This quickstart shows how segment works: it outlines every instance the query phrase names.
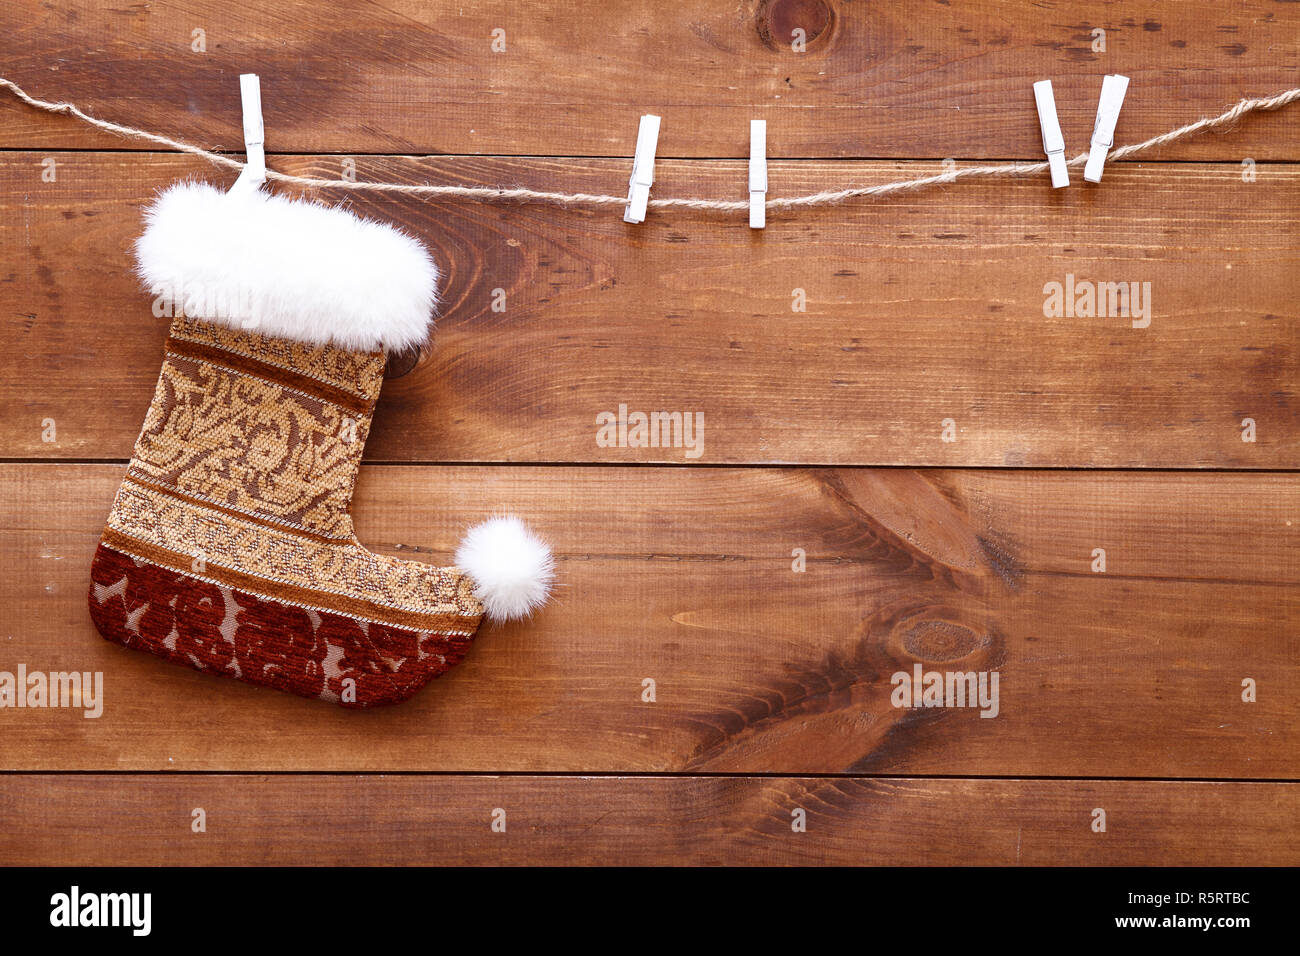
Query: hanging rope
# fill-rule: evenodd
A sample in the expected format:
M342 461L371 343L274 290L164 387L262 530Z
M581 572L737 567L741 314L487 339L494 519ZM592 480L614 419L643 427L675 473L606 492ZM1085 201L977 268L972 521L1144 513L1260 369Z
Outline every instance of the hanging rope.
M268 180L312 188L326 188L491 202L543 202L571 208L584 208L626 205L626 196L557 192L514 187L419 185L298 176L267 170ZM851 187L765 201L769 211L834 205L852 199L892 195L964 179L1013 177L1041 173L1049 169L1046 162L967 166L935 175L894 181L867 187ZM71 103L57 103L37 99L6 78L0 77L0 85L30 107L56 114L69 115L95 128L205 159L214 164L239 171L245 164L225 155L155 133L92 117ZM1110 150L1108 162L1124 160L1203 133L1227 128L1251 112L1277 110L1300 100L1300 87L1268 97L1244 99L1218 116L1202 119L1138 143ZM727 212L747 212L749 201L682 198L652 198L648 205L653 208L679 208ZM1086 152L1068 161L1069 166L1086 164Z

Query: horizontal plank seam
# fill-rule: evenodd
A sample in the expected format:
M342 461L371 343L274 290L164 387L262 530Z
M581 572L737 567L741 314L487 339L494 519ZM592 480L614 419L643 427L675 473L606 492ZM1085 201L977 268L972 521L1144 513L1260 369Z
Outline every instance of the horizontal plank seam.
M1020 474L1036 472L1073 472L1086 473L1210 475L1214 474L1269 475L1287 476L1300 473L1300 467L1145 466L1039 465L1016 466L965 464L836 463L816 462L727 462L713 463L691 462L628 462L579 460L567 461L545 460L410 460L363 459L361 464L368 467L507 468L644 468L714 470L897 470L943 472L963 471ZM129 458L32 458L0 456L0 465L50 465L129 466Z
M538 771L356 770L271 770L255 769L231 770L0 770L0 776L117 777L145 776L168 777L423 777L468 778L543 778L588 780L733 779L794 780L800 779L906 781L982 782L1109 783L1228 784L1300 785L1300 778L1105 776L996 775L804 772L644 772Z
M267 157L307 159L319 157L427 160L431 159L472 160L492 159L515 161L537 160L542 161L565 160L618 161L631 162L631 157L613 154L398 153L382 152L313 150L288 152L265 152ZM940 163L953 157L899 155L895 156L834 156L828 155L784 156L768 154L768 162L811 163ZM27 152L50 156L61 154L150 155L183 158L177 154L150 149L79 147L42 148L38 143L30 146L0 146L0 154ZM1222 159L1148 159L1131 161L1133 166L1222 165L1240 167L1242 156L1226 156ZM688 162L692 163L725 162L748 163L749 156L682 156L656 156L656 162ZM1020 156L977 157L980 163L1015 163L1036 161L1037 154ZM1300 164L1300 151L1294 159L1255 159L1255 166L1280 166ZM214 149L213 152L235 158L243 155L242 151L229 151Z

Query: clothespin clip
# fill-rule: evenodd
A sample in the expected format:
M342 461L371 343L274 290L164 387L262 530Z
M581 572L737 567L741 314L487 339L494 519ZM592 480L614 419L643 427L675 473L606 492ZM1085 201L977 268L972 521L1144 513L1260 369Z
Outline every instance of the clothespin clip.
M660 117L652 114L646 114L641 116L629 187L628 200L623 221L630 223L641 223L645 219L649 197L649 191L654 179L654 163L660 126Z
M752 229L765 229L765 205L768 186L766 151L766 120L750 120L750 153L748 178L749 192L749 224Z
M1113 145L1115 128L1129 82L1129 77L1116 74L1104 76L1102 90L1089 154L1084 173L1085 180L1095 183L1100 182L1108 151Z
M1042 135L1044 149L1048 159L1053 188L1061 188L1069 185L1068 170L1065 159L1065 145L1055 106L1052 84L1050 79L1034 82L1033 87Z
M264 128L261 103L259 77L255 74L241 74L240 83L246 164L231 189L232 193L238 190L258 190L266 180L266 171L264 151Z

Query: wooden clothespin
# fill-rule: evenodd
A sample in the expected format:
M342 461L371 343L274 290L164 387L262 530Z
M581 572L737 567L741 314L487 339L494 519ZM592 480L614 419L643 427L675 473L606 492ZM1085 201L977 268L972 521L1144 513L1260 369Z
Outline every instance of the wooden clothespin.
M264 149L264 127L260 94L260 82L257 74L241 74L240 83L246 164L230 191L259 190L266 180L266 171Z
M748 179L749 193L749 224L752 229L765 229L765 207L768 184L766 152L766 120L750 120L750 153Z
M1085 168L1084 177L1086 181L1096 183L1100 182L1108 151L1113 146L1115 129L1129 82L1129 77L1116 74L1104 76L1102 90L1088 159Z
M1044 149L1048 159L1052 185L1055 189L1069 186L1068 169L1065 158L1065 145L1055 106L1052 84L1050 80L1034 82L1033 87L1042 136Z
M654 164L661 119L658 115L646 114L641 117L629 186L628 200L623 221L630 223L642 223L646 215L650 189L654 179Z

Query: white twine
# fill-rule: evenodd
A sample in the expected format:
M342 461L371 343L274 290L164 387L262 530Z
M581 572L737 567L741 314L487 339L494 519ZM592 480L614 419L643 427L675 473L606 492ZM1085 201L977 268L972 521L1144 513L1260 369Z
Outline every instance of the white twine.
M525 188L388 183L298 176L267 169L267 179L311 188L333 188L493 202L543 202L568 207L624 206L628 202L625 196L544 191ZM793 197L766 199L768 211L833 205L855 198L885 196L965 179L1019 176L1045 172L1049 167L1045 162L968 166L930 176L894 181L867 187L853 187ZM56 103L37 99L6 78L0 77L0 85L29 106L51 113L69 115L99 129L202 158L217 165L242 170L245 164L228 156L158 134L92 117L71 103ZM1300 86L1269 97L1244 99L1218 116L1201 119L1139 143L1116 148L1108 153L1107 162L1126 160L1160 146L1231 125L1248 113L1279 109L1300 100ZM749 210L749 200L720 200L685 198L650 198L649 207L741 212ZM1069 167L1086 164L1087 152L1068 160Z

